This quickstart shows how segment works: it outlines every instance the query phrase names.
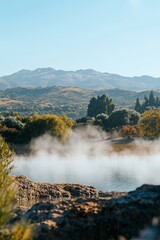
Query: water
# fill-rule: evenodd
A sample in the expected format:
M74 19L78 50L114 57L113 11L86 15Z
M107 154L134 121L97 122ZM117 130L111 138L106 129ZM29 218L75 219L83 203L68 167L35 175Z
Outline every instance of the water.
M160 180L159 173L159 167L160 165L159 156L119 156L116 155L97 158L98 157L89 159L85 156L80 156L76 159L60 158L56 156L51 155L47 156L15 157L15 168L12 172L16 175L24 175L35 181L51 183L75 183L94 186L97 190L106 191L129 191L133 190L141 185L145 183L149 183L158 184Z
M45 135L37 139L33 142L31 142L31 151L29 156L15 156L15 168L13 173L17 175L23 175L28 176L31 180L35 181L51 183L75 183L94 186L99 190L106 191L128 191L133 190L143 184L160 184L160 176L159 172L160 168L160 140L154 141L145 141L141 139L136 140L130 143L120 141L120 139L116 140L116 144L112 144L111 140L106 141L106 133L101 132L91 126L84 129L73 131L69 139L65 144L59 142L51 136Z

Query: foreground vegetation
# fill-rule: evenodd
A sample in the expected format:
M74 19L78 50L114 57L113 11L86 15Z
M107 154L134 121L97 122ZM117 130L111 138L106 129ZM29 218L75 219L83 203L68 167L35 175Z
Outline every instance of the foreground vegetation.
M32 230L29 224L23 221L16 223L16 225L12 225L9 221L13 216L15 208L15 202L16 184L13 179L10 175L10 173L13 167L12 158L13 154L6 143L4 141L2 137L0 137L0 239L5 240L28 240L32 239Z

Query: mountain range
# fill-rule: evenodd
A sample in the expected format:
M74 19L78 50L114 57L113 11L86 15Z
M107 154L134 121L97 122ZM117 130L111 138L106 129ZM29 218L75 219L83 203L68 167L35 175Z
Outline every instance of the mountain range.
M142 91L154 89L155 90L160 89L160 78L156 78L146 75L138 77L137 76L133 77L127 77L109 73L96 71L91 69L72 71L56 70L52 68L40 68L33 70L21 70L17 72L10 75L0 77L0 91L8 88L19 87L47 87L54 86L73 87L77 87L92 90L112 89L117 88L124 89L122 90Z

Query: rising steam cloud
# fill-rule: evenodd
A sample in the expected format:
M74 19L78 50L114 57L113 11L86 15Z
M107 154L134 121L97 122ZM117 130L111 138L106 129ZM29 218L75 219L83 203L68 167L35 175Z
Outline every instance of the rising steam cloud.
M89 128L74 131L70 137L69 141L64 144L57 141L48 135L45 135L37 139L31 143L31 154L28 156L15 156L15 165L14 174L27 176L32 180L51 183L76 183L95 186L98 190L109 191L127 191L132 190L144 183L160 184L160 176L159 172L160 166L160 141L150 142L137 140L133 145L134 147L130 150L126 149L119 153L114 151L111 142L106 134L92 127L87 127Z

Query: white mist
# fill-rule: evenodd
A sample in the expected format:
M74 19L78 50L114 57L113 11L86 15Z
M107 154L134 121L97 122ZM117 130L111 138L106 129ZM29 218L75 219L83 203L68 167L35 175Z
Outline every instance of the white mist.
M159 172L160 166L160 146L159 141L152 142L142 141L136 141L135 144L136 147L134 151L125 150L119 154L114 152L111 145L111 142L106 141L107 137L105 133L99 131L92 127L88 127L87 129L74 131L66 144L60 143L48 135L43 136L37 139L31 144L32 154L29 156L15 156L15 165L14 174L27 176L32 180L51 183L76 183L95 186L98 190L109 191L127 191L132 190L144 183L160 184L160 176Z

